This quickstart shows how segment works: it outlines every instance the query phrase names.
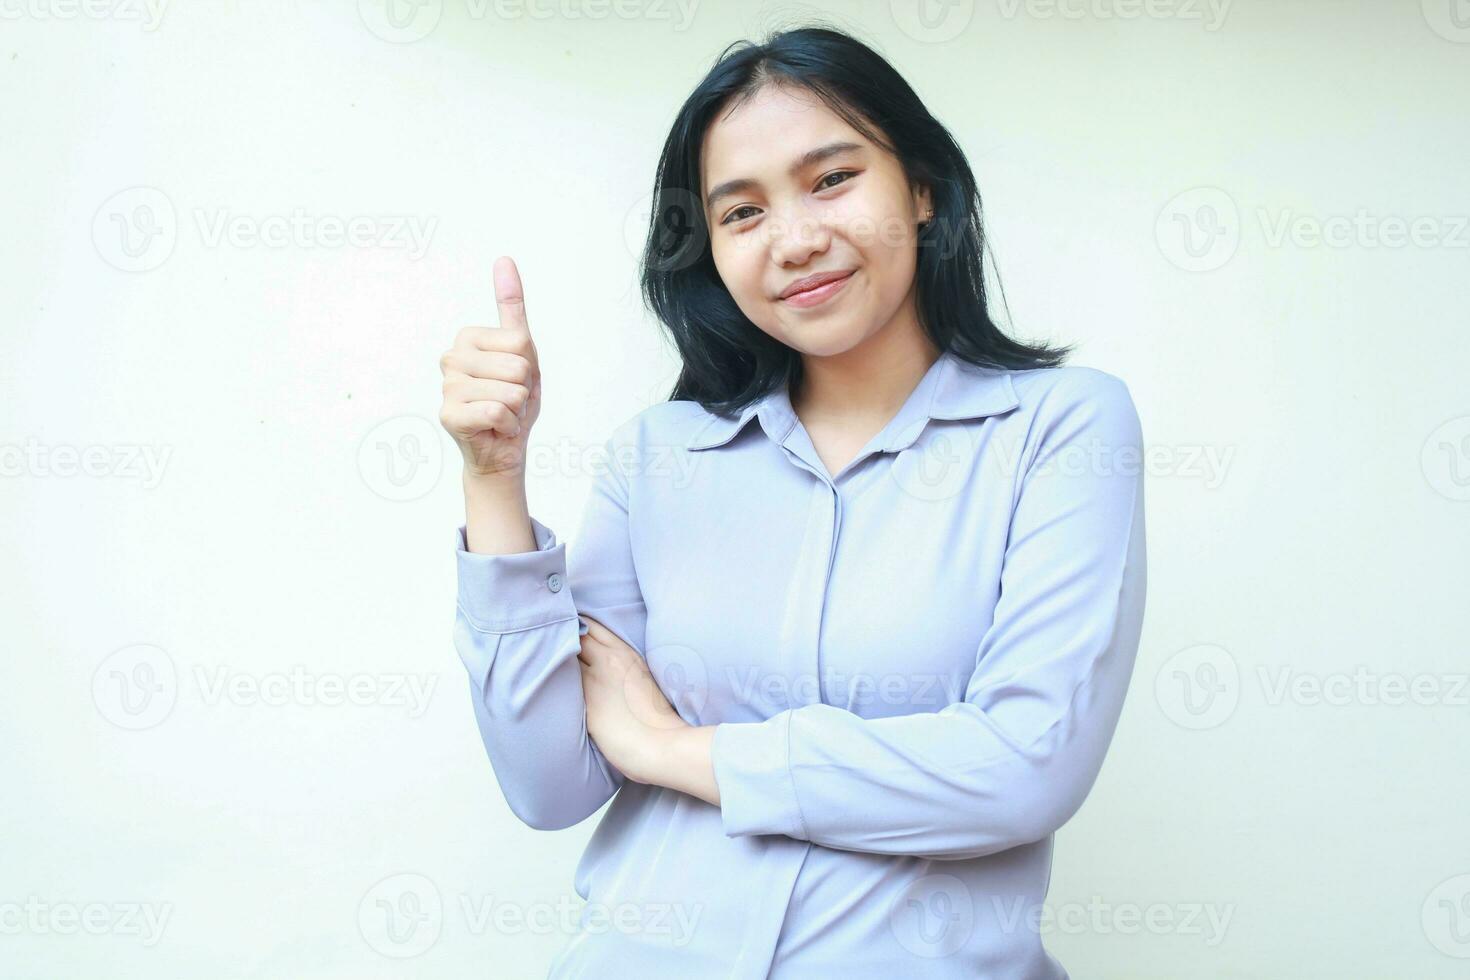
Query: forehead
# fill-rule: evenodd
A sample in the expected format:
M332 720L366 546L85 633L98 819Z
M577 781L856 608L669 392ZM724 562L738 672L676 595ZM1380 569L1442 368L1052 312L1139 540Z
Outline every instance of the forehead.
M704 191L715 183L733 178L754 177L768 172L773 175L784 174L788 161L811 147L842 140L868 146L870 142L812 93L768 84L733 110L725 109L715 115L702 140L701 175Z

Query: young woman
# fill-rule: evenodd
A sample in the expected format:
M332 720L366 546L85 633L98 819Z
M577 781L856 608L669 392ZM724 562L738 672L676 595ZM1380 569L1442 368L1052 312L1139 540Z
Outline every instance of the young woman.
M1059 365L1068 350L1026 346L1005 336L987 314L978 190L961 150L890 64L844 33L808 27L728 50L681 108L659 164L644 270L645 298L672 336L684 365L673 394L615 428L571 551L528 512L523 475L527 439L540 410L541 372L514 263L495 264L500 328L466 327L444 358L444 424L463 447L466 523L458 529L456 645L470 676L475 714L495 774L513 812L536 829L568 828L613 800L578 867L574 886L587 903L579 928L551 968L554 978L1064 978L1040 940L1054 833L1080 806L1097 775L1125 697L1144 614L1145 556L1140 422L1125 383L1097 369Z

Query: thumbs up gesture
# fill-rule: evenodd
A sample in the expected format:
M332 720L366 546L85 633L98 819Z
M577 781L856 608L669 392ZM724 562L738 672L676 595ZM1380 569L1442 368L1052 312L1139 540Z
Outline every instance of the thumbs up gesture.
M522 286L515 263L507 256L496 260L493 272L499 327L465 326L457 333L453 346L441 356L444 396L439 420L460 447L468 476L523 477L529 431L539 415L541 386L538 359L527 322Z

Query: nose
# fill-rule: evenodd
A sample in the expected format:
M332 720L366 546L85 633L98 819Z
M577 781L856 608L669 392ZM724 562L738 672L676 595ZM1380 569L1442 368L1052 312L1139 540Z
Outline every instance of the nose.
M821 213L817 210L798 205L784 209L779 214L771 216L777 220L764 222L763 229L767 231L772 261L782 268L799 267L808 263L811 258L826 251L830 245L831 231Z

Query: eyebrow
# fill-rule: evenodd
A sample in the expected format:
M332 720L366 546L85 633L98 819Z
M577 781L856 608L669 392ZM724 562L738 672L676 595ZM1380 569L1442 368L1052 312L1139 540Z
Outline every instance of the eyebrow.
M815 148L804 153L788 168L788 174L794 177L812 165L839 154L863 149L862 145L848 141L837 141ZM719 199L736 194L759 185L759 182L751 178L738 178L721 183L712 189L706 199L706 208L711 210Z

